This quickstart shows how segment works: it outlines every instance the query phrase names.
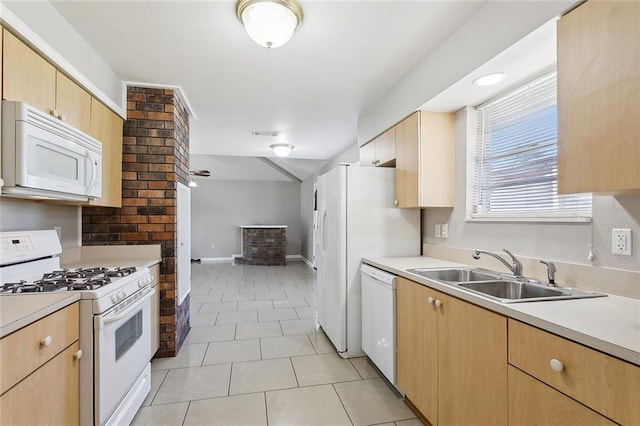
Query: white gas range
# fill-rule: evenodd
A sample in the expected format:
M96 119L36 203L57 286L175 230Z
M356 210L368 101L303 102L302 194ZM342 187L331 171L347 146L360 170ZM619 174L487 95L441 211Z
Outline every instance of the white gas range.
M150 285L152 281L149 268L83 268L70 270L61 268L59 256L62 250L57 233L53 230L39 231L9 232L0 233L0 297L68 291L80 292L80 347L83 356L80 360L80 425L128 425L142 404L150 389L151 329L150 299L154 292Z

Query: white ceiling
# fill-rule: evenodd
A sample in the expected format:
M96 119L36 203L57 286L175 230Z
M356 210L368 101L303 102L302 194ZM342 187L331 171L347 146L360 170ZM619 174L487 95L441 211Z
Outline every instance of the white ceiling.
M191 121L191 154L273 157L269 144L284 141L295 145L291 159L328 160L357 142L357 118L369 109L421 61L483 5L484 1L335 1L301 0L305 20L289 43L281 48L268 50L257 45L248 36L235 16L235 1L54 1L54 6L77 31L124 80L181 86L197 117ZM251 130L275 130L281 132L281 137L252 136Z
M495 14L511 5L485 0L300 0L305 14L303 23L290 42L282 48L267 50L255 44L248 36L235 16L235 0L176 1L72 0L51 0L51 4L123 80L181 87L195 115L191 120L191 169L211 169L213 179L282 180L303 180L341 152L357 144L358 120L382 106L381 102L409 81L418 66L462 27L473 27L475 18L490 10ZM467 105L476 105L555 63L555 24L553 20L423 104L422 109L454 111ZM504 71L508 76L504 82L490 88L478 88L470 83L479 76L492 71ZM292 155L285 159L276 158L268 147L278 141L296 145ZM278 137L251 135L253 130L281 132ZM470 43L452 53L465 56L474 45ZM382 128L394 123L379 123Z

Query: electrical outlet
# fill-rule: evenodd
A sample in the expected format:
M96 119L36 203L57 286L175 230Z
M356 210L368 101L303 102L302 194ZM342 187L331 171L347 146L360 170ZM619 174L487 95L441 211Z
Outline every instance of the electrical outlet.
M215 248L215 243L211 243L211 248Z
M441 227L441 237L444 238L448 238L448 224L442 224Z
M435 224L435 238L441 238L441 224Z
M612 229L612 253L622 255L631 255L631 247L632 243L631 238L631 229Z

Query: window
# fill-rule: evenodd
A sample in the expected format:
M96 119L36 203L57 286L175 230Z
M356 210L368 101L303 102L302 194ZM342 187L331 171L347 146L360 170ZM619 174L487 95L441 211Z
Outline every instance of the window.
M477 107L476 136L470 147L473 172L469 174L472 180L467 216L469 220L550 220L585 221L591 217L591 195L557 195L557 115L556 70L544 74L513 90Z

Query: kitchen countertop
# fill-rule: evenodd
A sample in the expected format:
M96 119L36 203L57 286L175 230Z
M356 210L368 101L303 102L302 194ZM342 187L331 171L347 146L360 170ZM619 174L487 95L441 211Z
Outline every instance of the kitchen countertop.
M640 300L612 295L596 298L516 303L507 304L460 289L454 286L435 281L407 272L410 268L474 267L470 265L457 263L434 258L417 256L407 257L363 258L363 262L419 283L506 316L526 323L633 363L640 366Z
M66 292L62 293L32 294L24 295L18 294L2 295L0 298L0 338L5 336L42 318L79 300L81 295L79 293Z
M161 262L161 246L157 244L152 245L124 245L102 246L82 246L67 248L63 250L60 260L62 267L69 268L77 268L106 267L110 268L119 267L129 267L134 266L138 268L149 267Z

